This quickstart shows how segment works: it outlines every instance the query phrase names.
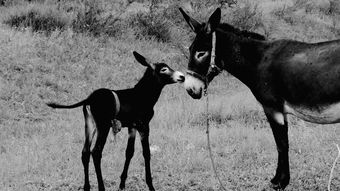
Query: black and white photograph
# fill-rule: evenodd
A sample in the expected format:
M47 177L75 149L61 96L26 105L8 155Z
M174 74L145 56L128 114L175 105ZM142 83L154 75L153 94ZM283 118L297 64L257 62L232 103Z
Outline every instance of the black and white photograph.
M0 0L0 191L223 191L340 191L340 0Z

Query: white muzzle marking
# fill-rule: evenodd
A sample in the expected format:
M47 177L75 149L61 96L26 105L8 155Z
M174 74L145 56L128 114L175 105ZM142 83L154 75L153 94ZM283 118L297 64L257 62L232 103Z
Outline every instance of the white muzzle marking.
M189 94L192 97L196 99L200 99L202 97L202 93L205 86L204 82L190 75L187 75L185 79L184 86L186 90Z

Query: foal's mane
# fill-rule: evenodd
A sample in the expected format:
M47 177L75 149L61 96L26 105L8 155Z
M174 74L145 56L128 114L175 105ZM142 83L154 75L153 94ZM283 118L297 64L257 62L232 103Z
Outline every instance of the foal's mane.
M266 40L266 37L260 34L253 32L245 30L241 30L232 26L232 25L225 23L221 23L217 28L223 31L224 32L229 32L242 37L249 38L257 40Z

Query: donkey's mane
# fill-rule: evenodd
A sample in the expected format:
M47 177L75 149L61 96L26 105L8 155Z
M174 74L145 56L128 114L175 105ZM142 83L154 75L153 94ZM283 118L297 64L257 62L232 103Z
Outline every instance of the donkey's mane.
M217 27L220 29L226 32L230 32L236 34L237 36L241 36L247 38L249 38L257 40L264 40L266 39L265 36L262 35L257 33L245 30L241 30L232 26L232 25L226 23L222 23Z

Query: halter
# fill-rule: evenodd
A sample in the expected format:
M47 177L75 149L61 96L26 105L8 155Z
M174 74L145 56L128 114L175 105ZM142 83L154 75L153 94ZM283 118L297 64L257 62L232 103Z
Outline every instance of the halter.
M211 57L210 66L209 66L207 74L206 73L207 82L211 81L212 79L213 78L219 74L221 71L222 73L222 69L218 67L215 63L216 53L216 32L213 32L212 37L212 46Z
M205 83L205 92L210 80L211 79L218 75L222 70L215 64L216 52L216 32L213 32L212 35L212 43L211 58L210 63L207 74L204 76L195 72L191 70L188 70L187 73L188 74L194 77L199 79Z

